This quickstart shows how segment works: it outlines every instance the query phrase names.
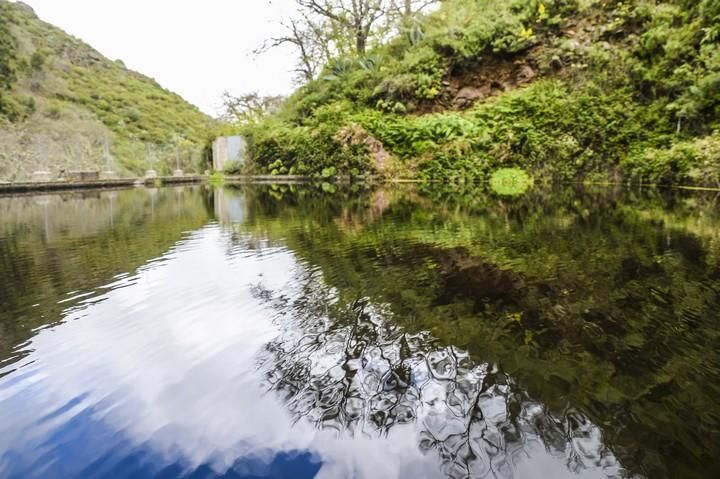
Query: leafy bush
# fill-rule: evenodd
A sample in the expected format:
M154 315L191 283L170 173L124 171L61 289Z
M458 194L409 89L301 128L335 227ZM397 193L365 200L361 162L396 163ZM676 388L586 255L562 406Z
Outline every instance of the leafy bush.
M338 112L325 111L311 126L290 126L275 119L269 119L246 129L245 134L248 141L248 149L254 161L261 171L270 174L294 174L312 176L328 176L327 168L332 167L338 175L356 175L362 172L371 172L373 167L369 160L366 148L361 145L343 145L338 140L338 132L343 123L332 120Z
M642 182L666 184L676 182L684 182L716 187L720 188L720 132L716 132L711 135L698 139L675 142L670 148L651 148L631 156L624 161L624 166L630 178L636 181Z
M224 165L223 170L224 173L230 175L240 175L244 173L245 167L243 163L239 161L235 160L233 161L229 161Z
M38 71L42 69L45 63L46 59L46 55L42 52L37 50L30 56L30 65L33 70Z

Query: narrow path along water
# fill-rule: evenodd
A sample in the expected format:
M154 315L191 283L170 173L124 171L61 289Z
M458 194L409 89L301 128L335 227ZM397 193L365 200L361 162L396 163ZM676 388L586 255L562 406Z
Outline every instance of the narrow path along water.
M720 301L720 212L713 196L607 191L536 191L512 200L481 191L465 198L408 187L345 192L307 185L216 190L194 187L0 199L0 266L2 271L0 330L0 477L419 477L710 477L717 470L718 308Z

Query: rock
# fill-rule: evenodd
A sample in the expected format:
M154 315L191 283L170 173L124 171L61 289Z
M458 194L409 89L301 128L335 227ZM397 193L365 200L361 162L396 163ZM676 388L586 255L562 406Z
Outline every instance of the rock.
M497 301L508 303L519 303L527 293L527 284L524 275L512 271L502 269L496 264L486 261L482 258L472 256L467 249L460 247L448 249L443 249L427 245L418 245L417 250L433 258L437 266L437 270L442 276L445 282L444 295L440 302L450 301L457 297L473 300L478 304L482 304L484 300Z
M559 70L563 68L564 64L561 58L557 55L553 55L553 56L550 61L550 67L554 69L555 70Z
M528 65L524 64L519 67L516 74L516 78L520 81L524 82L532 80L536 75L535 71Z
M91 66L99 63L103 60L103 56L98 52L86 46L69 45L64 48L61 54L62 57L74 65L81 66Z
M471 102L480 98L484 96L483 92L480 89L472 87L464 87L459 90L456 96L456 100L463 100Z
M473 87L468 86L460 89L455 96L453 100L453 106L457 108L463 108L469 106L477 100L483 98L487 96L486 92L481 89Z
M573 52L577 51L580 47L580 44L577 40L573 39L569 39L571 40L564 41L561 46L562 49L566 51Z
M391 156L389 152L384 148L383 144L358 124L353 123L339 130L334 139L342 144L344 149L350 146L357 145L365 145L376 170L378 173L383 174L387 173Z

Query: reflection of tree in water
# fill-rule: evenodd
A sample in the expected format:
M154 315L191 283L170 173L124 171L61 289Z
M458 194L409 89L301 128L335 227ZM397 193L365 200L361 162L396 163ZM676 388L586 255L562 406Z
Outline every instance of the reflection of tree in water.
M464 351L439 344L429 333L409 334L393 324L389 311L366 300L342 301L337 293L325 285L318 271L302 272L297 284L303 285L297 295L274 298L272 292L256 287L256 295L273 302L278 312L278 322L285 332L268 345L260 363L272 390L279 391L296 420L304 418L325 429L334 429L341 435L383 436L403 425L417 428L419 448L426 454L434 451L441 461L443 473L449 477L512 477L515 466L536 451L544 449L576 473L599 468L607 477L621 476L619 464L602 441L600 430L579 413L568 409L561 417L550 414L542 404L533 400L509 376L493 364L475 364Z

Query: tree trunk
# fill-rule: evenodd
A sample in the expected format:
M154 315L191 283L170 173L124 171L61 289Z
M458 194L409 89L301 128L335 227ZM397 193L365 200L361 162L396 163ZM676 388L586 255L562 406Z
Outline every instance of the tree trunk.
M356 53L360 56L364 55L366 51L367 41L367 35L362 27L356 27Z
M411 16L413 12L412 11L412 0L404 0L404 17L407 18Z

